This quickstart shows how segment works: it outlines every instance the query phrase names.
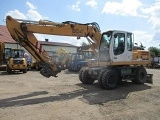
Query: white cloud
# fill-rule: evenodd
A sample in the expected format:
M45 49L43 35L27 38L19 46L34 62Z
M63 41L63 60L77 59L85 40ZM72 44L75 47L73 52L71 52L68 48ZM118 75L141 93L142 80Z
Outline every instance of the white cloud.
M102 13L112 14L126 16L136 16L145 17L143 16L138 14L137 11L140 7L141 5L142 7L142 3L138 0L122 0L122 2L112 2L108 1L106 2L104 7Z
M158 44L158 41L160 41L160 4L160 0L156 0L156 2L152 5L146 8L141 9L141 10L143 13L148 15L149 17L148 22L150 22L153 26L154 34L152 38L152 44L159 45L160 43L160 42Z
M66 6L70 8L71 8L71 9L76 11L80 11L80 6L79 8L80 1L77 1L76 4L71 5L73 6Z
M26 19L28 18L24 15L26 14L21 13L19 10L15 10L11 11L8 11L6 14L6 16L9 15L13 17L13 18L17 18Z
M160 45L160 31L155 31L154 35L152 39L154 41L158 41Z
M87 39L83 37L82 37L79 39L78 39L75 37L69 37L69 40L67 40L67 44L68 43L72 44L76 46L81 46L82 42L88 43ZM64 42L66 42L65 40Z
M149 15L149 20L148 21L153 24L153 29L156 30L160 30L160 0L157 0L155 4L147 8L144 8L140 10L145 14Z
M45 19L49 17L45 17L40 14L37 10L37 9L32 3L28 2L26 2L26 6L27 5L29 9L26 14L23 13L18 10L10 11L9 10L6 14L6 16L9 15L13 17L14 18L23 19L28 20L26 19L30 20L34 20L37 21L41 19Z
M86 4L91 7L95 9L96 7L97 9L97 2L94 0L89 0Z
M141 42L146 48L147 49L151 46L158 47L159 43L158 41L154 41L152 40L153 36L152 34L148 34L147 32L143 31L133 31L134 37L134 41L136 44L137 42L139 46Z
M36 7L32 4L28 2L26 2L26 4L28 7L29 8L26 14L23 13L18 10L8 11L6 15L9 15L13 17L14 18L22 19L27 20L27 19L29 20L33 20L37 21L41 19L45 19L49 17L45 17L43 16L38 12ZM49 35L39 34L34 34L37 40L42 41L46 40L44 39L49 39L49 41L59 42L68 43L73 45L80 46L82 42L86 42L88 41L84 38L79 39L81 40L77 40L76 37L72 37L60 36ZM80 2L78 2L74 5L72 5L72 7L73 9L78 11L80 10L79 7Z
M33 20L38 20L43 19L42 15L35 10L30 9L30 11L29 9L26 15L28 19Z
M30 9L36 9L38 8L31 3L27 1L26 4L29 8Z

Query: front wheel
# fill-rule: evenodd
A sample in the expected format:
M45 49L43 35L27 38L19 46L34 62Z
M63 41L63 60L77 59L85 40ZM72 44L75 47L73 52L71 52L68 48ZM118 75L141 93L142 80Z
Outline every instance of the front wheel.
M144 84L146 82L147 78L147 73L145 68L144 67L140 67L136 69L136 74L135 72L134 80L132 82L136 84Z
M118 77L119 77L115 70L113 68L112 70L108 70L103 73L102 78L101 85L102 85L104 89L106 89L110 90L115 89L118 83Z

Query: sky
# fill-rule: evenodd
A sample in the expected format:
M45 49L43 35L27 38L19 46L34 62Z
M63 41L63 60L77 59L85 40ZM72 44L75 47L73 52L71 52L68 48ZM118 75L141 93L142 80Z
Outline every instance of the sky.
M151 47L155 47L160 48L160 0L48 0L44 1L36 0L2 0L1 5L0 16L0 25L5 25L5 19L7 15L11 15L13 18L38 21L41 19L57 22L72 21L82 23L86 23L97 22L99 25L102 32L104 32L111 29L127 31L134 33L134 41L140 45L141 43L147 48ZM59 36L36 34L37 39L43 42L46 38L53 42L62 42L72 44L78 46L80 46L82 42L88 42L83 38L79 40L74 37L67 37L63 36L63 37Z

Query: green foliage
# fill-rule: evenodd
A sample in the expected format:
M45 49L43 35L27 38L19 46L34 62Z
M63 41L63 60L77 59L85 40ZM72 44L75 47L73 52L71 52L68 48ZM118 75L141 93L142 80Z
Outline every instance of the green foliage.
M149 50L152 57L160 56L160 49L159 49L156 47L151 47L147 49Z

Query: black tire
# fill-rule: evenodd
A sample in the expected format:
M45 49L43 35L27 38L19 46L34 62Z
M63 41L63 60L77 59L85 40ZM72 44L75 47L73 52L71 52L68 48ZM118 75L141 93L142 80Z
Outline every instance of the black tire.
M79 72L79 79L83 84L82 77L82 72L85 71L83 70L87 68L85 67L83 68L81 68Z
M88 72L88 68L87 68L83 70L81 74L81 77L79 77L83 80L81 82L85 84L93 84L93 83L95 80L89 76Z
M23 70L23 73L27 73L27 68Z
M147 78L147 73L145 68L144 67L140 67L136 69L135 76L132 82L136 84L144 84L146 82Z
M105 71L106 70L103 70L99 73L98 78L98 85L101 87L99 88L103 88L102 81L102 77Z
M118 81L119 79L119 75L117 74L115 69L110 69L112 70L108 70L103 73L102 78L102 85L104 89L111 90L116 88L117 86Z
M121 70L119 68L115 68L116 72L118 75L118 83L121 84L122 82Z

